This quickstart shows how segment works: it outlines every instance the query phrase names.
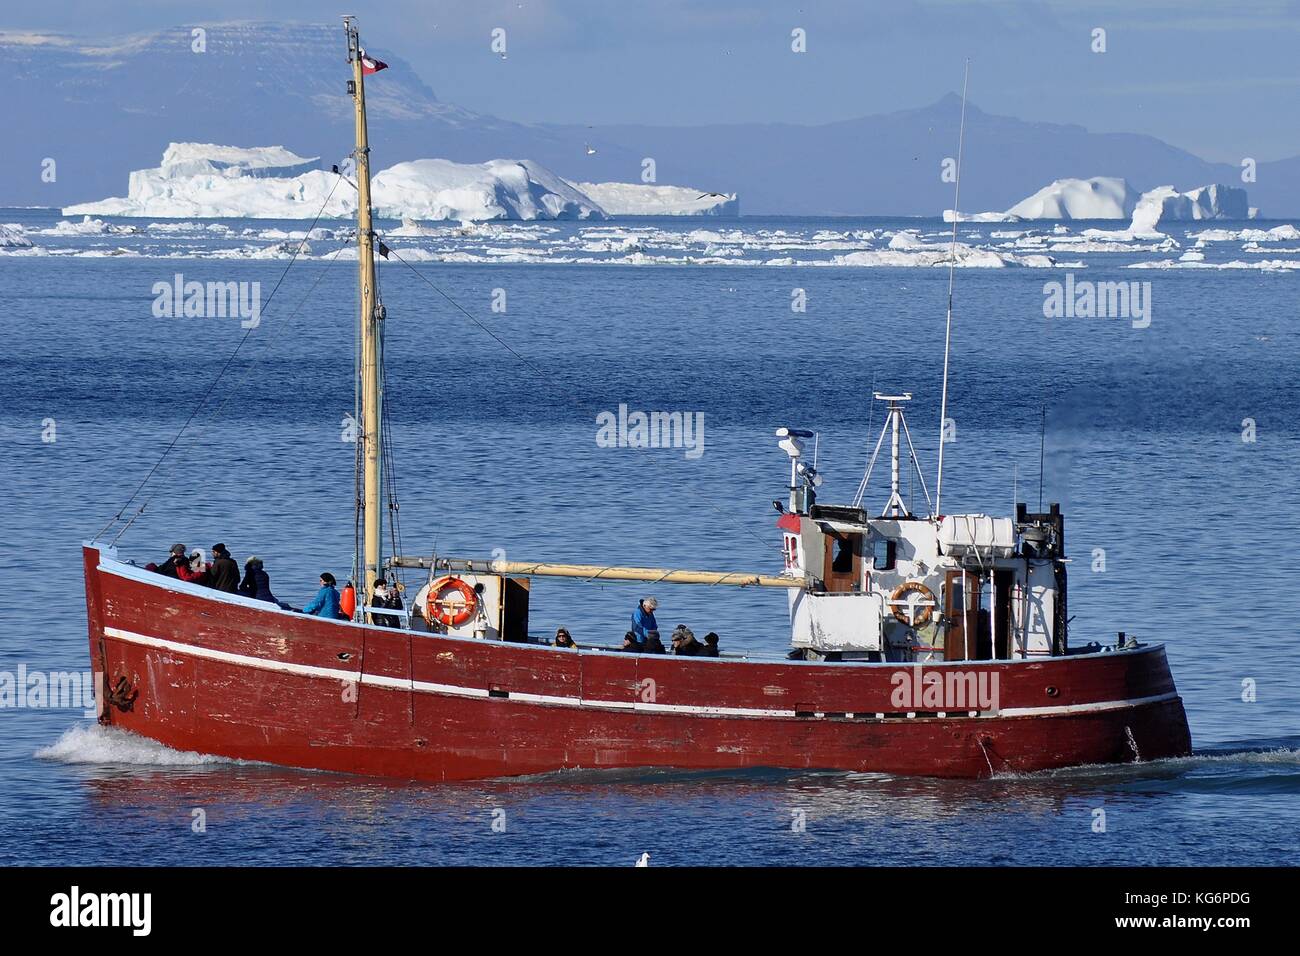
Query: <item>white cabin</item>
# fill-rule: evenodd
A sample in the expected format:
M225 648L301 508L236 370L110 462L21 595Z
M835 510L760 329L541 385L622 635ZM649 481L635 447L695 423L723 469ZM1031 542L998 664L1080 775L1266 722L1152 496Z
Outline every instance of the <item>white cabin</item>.
M909 512L899 493L900 436L906 436L913 467L917 463L900 404L911 396L876 396L890 402L889 415L854 505L823 505L815 502L820 475L803 460L803 443L812 433L783 427L776 432L792 462L789 507L779 506L786 574L807 579L807 587L790 591L789 604L793 647L806 659L914 662L1042 658L1066 653L1066 578L1063 517L1056 503L1045 513L1030 513L1022 503L1013 519L979 514L917 516ZM881 515L871 516L860 504L882 442L892 429L891 495Z

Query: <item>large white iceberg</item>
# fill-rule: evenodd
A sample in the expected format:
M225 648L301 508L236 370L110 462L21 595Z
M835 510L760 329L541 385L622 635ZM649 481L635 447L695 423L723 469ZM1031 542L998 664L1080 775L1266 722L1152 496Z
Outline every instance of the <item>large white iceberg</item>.
M427 220L472 220L603 219L607 216L600 205L551 171L531 161L494 160L480 164L460 164L441 159L423 159L399 164L379 172L373 179L373 197L376 214L382 217Z
M1141 195L1122 178L1112 177L1094 177L1086 180L1069 178L1055 181L1006 211L1007 216L1023 219L1126 219L1131 217Z
M1135 233L1152 233L1161 221L1217 219L1245 219L1252 218L1245 189L1217 184L1212 184L1181 193L1171 186L1162 186L1144 193L1133 211L1131 231Z
M665 185L614 182L610 183L573 183L577 189L600 205L605 212L613 216L679 216L700 215L734 217L739 215L739 203L736 193L727 194L704 191L688 187Z
M79 204L63 209L63 215L107 215L160 218L256 218L297 219L350 217L356 213L356 192L332 172L313 168L318 160L300 157L281 147L242 148L183 143L169 145L159 168L131 172L128 197ZM460 164L436 158L397 164L373 176L372 202L378 217L433 220L538 219L605 219L605 213L598 204L547 169L530 161L495 160L480 164Z

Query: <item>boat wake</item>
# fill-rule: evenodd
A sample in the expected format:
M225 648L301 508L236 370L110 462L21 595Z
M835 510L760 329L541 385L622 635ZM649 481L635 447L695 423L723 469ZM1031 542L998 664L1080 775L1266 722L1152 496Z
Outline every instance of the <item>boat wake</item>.
M120 765L156 767L160 766L191 767L222 764L229 765L244 762L209 755L175 750L157 742L118 728L106 727L96 724L79 724L71 727L53 744L39 749L33 754L37 758L72 764Z
M1117 764L1094 764L1025 773L999 772L993 778L998 781L1019 780L1051 780L1139 785L1143 780L1158 781L1182 777L1185 782L1195 776L1205 776L1205 784L1215 789L1231 788L1234 784L1257 791L1264 776L1288 790L1300 790L1300 741L1295 738L1277 738L1267 740L1234 742L1215 746L1188 756ZM1225 778L1224 774L1232 774L1234 778Z

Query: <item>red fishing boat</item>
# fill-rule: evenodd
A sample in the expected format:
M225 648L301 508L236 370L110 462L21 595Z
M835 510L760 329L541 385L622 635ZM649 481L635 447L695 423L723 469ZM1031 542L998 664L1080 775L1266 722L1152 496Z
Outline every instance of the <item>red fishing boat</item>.
M888 415L854 502L837 506L816 501L821 478L804 453L812 432L787 427L776 430L790 467L787 499L774 502L785 565L767 574L381 554L383 305L376 298L364 81L383 64L366 57L348 18L349 91L355 103L360 310L358 501L364 540L354 573L363 597L349 619L327 619L163 575L120 559L113 544L96 540L83 546L91 664L96 674L99 721L178 749L295 767L434 781L482 778L582 768L670 767L708 769L763 767L965 777L1187 755L1191 747L1186 717L1162 647L1121 635L1112 643L1072 644L1068 634L1064 521L1058 506L1008 517L941 514L943 440L934 500L929 499L903 410L911 395L880 395ZM529 601L535 581L556 576L598 581L654 582L783 589L789 596L790 651L773 657L634 653L618 647L559 647L529 634ZM418 572L424 580L401 608L374 603L374 584L380 575ZM890 437L890 497L878 515L862 505L885 438ZM928 513L914 515L899 492L904 462L919 477ZM948 358L945 353L943 410L946 415Z

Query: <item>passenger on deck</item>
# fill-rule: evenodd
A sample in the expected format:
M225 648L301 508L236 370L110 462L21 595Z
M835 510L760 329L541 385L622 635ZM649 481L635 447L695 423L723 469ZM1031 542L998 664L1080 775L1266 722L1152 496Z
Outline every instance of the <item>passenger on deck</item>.
M178 562L184 563L188 561L186 546L182 543L177 543L171 547L168 559L160 565L153 567L157 572L173 578L177 577L176 566Z
M399 610L403 610L404 606L399 587L398 582L394 580L388 584L388 597L384 606L391 609ZM401 619L398 617L392 616L393 627L401 627Z
M704 648L700 656L711 657L715 658L719 656L719 636L714 632L709 632L704 639Z
M653 596L642 598L632 616L632 633L639 646L638 650L643 650L648 632L657 631L658 627L654 614L657 605L657 601Z
M376 581L373 595L370 603L371 607L402 608L401 600L394 585L390 586L383 577L378 577ZM378 626L395 628L400 626L400 619L394 616L374 614L372 620Z
M626 633L621 649L626 652L637 653L641 652L641 644L637 641L634 633L630 631Z
M559 648L578 649L578 645L573 640L568 630L564 626L557 629L554 642L554 646Z
M652 630L647 632L646 639L643 648L643 653L650 654L666 654L667 651L661 640L657 630Z
M310 603L302 609L304 613L331 619L340 619L344 617L341 612L340 597L336 587L336 580L330 572L323 572L320 576L320 589Z
M207 583L211 587L217 590L228 593L237 593L240 579L238 566L223 543L217 543L212 549L214 559L211 566Z
M238 592L247 597L273 603L284 609L289 609L289 605L278 600L270 590L269 581L269 575L265 572L262 560L255 555L246 560L244 577L238 588Z
M178 560L175 566L176 576L180 579L192 583L207 585L209 577L208 568L203 559L202 551L196 550L189 557L188 562Z
M671 641L674 655L683 656L701 656L704 652L704 646L696 640L692 631L683 625L678 625L671 635Z

